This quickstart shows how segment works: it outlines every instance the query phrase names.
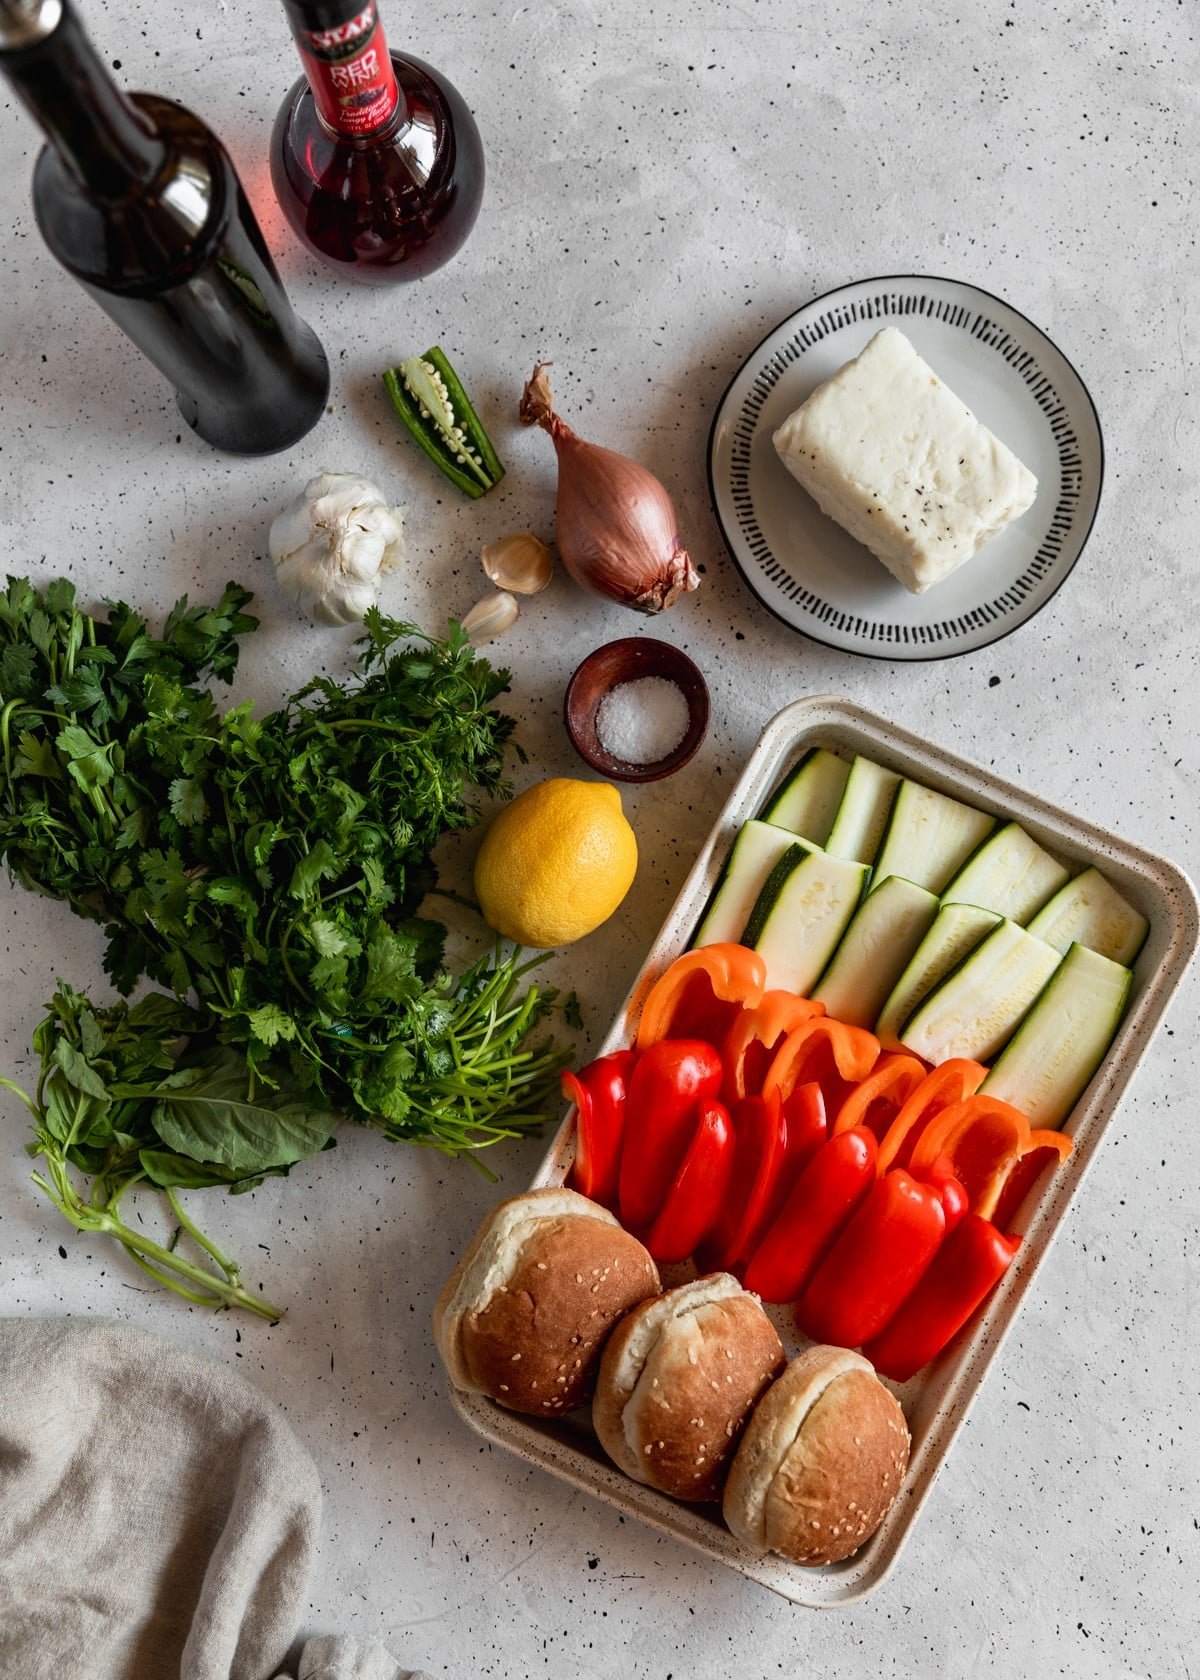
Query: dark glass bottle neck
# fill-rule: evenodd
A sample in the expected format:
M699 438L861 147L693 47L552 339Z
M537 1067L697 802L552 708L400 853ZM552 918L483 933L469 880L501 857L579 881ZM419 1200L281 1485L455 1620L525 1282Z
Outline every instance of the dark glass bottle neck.
M42 127L66 167L90 195L116 200L153 177L162 164L165 149L147 120L116 85L86 35L68 0L63 0L57 23L43 38L9 48L0 32L0 67L27 108ZM5 1L0 0L0 22Z
M320 120L327 131L353 143L370 145L393 133L406 117L406 107L390 57L375 0L283 0Z

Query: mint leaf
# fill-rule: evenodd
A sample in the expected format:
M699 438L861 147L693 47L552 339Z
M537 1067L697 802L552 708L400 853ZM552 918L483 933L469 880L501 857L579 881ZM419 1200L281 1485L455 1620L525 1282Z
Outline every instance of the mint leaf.
M267 1176L286 1176L290 1169L287 1165L248 1175L213 1163L199 1163L171 1151L148 1148L138 1150L138 1161L150 1182L162 1188L191 1189L219 1186L233 1190L254 1188Z
M220 1164L244 1175L305 1159L323 1149L341 1116L297 1090L292 1080L282 1076L279 1090L248 1094L248 1074L242 1057L230 1047L221 1047L200 1063L177 1070L159 1085L150 1123L163 1143L175 1152L195 1161Z
M69 1083L76 1091L103 1101L107 1100L108 1092L103 1080L79 1051L68 1039L59 1038L54 1045L53 1060Z

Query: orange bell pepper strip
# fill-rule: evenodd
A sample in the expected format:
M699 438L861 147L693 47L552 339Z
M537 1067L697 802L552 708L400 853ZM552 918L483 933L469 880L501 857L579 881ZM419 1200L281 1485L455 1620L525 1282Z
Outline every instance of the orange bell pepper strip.
M766 986L766 966L759 953L732 943L717 943L684 953L665 970L646 995L638 1024L636 1046L639 1052L666 1038L698 1038L720 1045L740 1010L755 1008L761 1002Z
M763 1080L763 1096L777 1094L786 1101L798 1085L816 1081L821 1088L828 1114L836 1114L851 1090L870 1074L880 1054L879 1039L864 1029L823 1017L818 1017L805 1022L789 1033L771 1063Z
M928 1070L922 1061L912 1055L883 1052L869 1075L851 1091L837 1112L830 1128L830 1135L864 1125L880 1141L907 1100L926 1078Z
M894 1167L907 1167L914 1147L925 1127L948 1107L974 1095L987 1075L987 1068L977 1062L963 1058L953 1058L933 1069L908 1097L881 1139L878 1158L880 1174Z
M763 1079L781 1039L808 1020L824 1015L824 1005L785 990L768 990L754 1008L743 1009L735 1018L724 1043L722 1054L726 1070L726 1101L736 1101L748 1095L761 1094Z
M991 1220L999 1229L1007 1231L1030 1191L1049 1166L1058 1167L1072 1151L1072 1140L1057 1130L1032 1130L1026 1149L1008 1171Z
M909 1170L916 1179L927 1180L944 1156L946 1167L967 1191L971 1211L990 1220L1011 1167L1027 1149L1031 1133L1027 1117L1019 1110L996 1098L976 1094L950 1106L924 1129L910 1157Z

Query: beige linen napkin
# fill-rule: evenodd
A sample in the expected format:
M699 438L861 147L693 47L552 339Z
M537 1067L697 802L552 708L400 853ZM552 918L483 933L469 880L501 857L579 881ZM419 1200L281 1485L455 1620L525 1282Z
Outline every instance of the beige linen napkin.
M321 1490L313 1463L276 1410L239 1377L140 1330L104 1320L0 1320L0 1676L15 1680L271 1680L286 1657L299 1618L318 1529ZM379 1645L320 1638L304 1646L297 1680L405 1680L406 1674Z

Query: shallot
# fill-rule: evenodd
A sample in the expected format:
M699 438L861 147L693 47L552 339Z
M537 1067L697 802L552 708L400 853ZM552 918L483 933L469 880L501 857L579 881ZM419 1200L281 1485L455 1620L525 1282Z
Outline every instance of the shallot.
M554 412L545 363L536 364L519 406L522 424L541 426L552 437L558 460L556 541L564 566L576 583L592 593L648 614L670 607L681 595L698 587L701 580L680 540L676 515L668 492L652 473L627 457L583 440Z

